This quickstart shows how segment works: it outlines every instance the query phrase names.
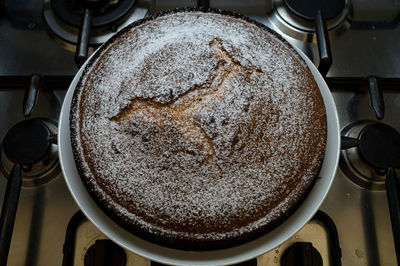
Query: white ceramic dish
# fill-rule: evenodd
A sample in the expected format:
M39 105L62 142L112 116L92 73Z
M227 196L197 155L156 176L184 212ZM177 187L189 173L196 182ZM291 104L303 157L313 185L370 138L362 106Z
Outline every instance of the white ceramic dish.
M271 250L287 240L297 232L311 219L322 203L330 188L337 168L340 148L340 132L336 108L331 94L327 85L317 69L313 64L299 49L295 48L308 65L320 89L326 109L328 126L327 143L326 151L322 167L319 176L308 196L300 206L290 217L277 227L268 233L254 240L241 245L230 248L212 251L185 251L165 247L149 242L137 237L121 227L104 213L89 194L81 180L72 153L70 134L70 109L72 97L85 65L81 67L72 82L65 97L60 116L58 138L60 162L65 179L72 196L88 219L100 230L112 240L126 249L151 260L168 264L183 265L222 265L233 264L253 258Z

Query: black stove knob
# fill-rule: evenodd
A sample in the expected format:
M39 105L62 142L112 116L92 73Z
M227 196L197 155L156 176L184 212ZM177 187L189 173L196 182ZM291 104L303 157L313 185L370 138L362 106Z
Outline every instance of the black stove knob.
M102 239L104 240L97 240L87 251L84 258L84 266L107 266L111 265L116 266L126 266L126 254L124 250L110 240Z
M320 254L317 249L313 247L311 243L307 242L297 242L286 249L282 256L281 261L281 266L323 266L322 258Z

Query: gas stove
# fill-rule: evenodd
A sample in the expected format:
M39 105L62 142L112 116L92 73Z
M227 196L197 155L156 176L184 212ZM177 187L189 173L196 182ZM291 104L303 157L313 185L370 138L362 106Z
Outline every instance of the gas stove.
M60 110L66 91L82 60L115 32L130 23L156 12L178 7L199 6L226 9L247 15L273 29L308 56L325 76L337 107L342 134L342 148L340 162L331 190L314 218L298 233L278 248L240 265L311 265L375 265L397 265L395 242L400 240L400 232L393 233L387 194L393 196L398 188L396 172L400 125L398 118L400 110L400 54L397 47L400 42L400 2L375 0L309 1L303 6L300 1L278 0L225 1L221 0L207 1L181 0L89 1L43 0L16 1L4 0L0 2L0 49L2 53L0 68L0 136L1 143L0 164L0 196L2 204L10 173L21 174L21 187L15 222L8 225L8 232L12 232L7 265L161 265L122 249L114 244L83 216L70 194L62 176L57 156L57 145L54 137ZM18 142L30 146L29 139L42 140L34 150L39 154L26 154L19 151ZM392 197L392 216L399 221L399 198ZM1 232L0 245L7 244L7 233ZM18 130L25 133L21 139L13 138ZM11 201L7 203L9 215L13 214ZM18 192L19 184L14 184L13 192Z

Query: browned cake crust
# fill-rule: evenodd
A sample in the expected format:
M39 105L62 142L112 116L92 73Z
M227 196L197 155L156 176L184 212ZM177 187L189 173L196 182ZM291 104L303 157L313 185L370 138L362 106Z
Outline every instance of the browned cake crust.
M74 94L71 113L71 136L74 155L82 180L97 203L117 222L136 235L159 244L186 249L206 249L226 247L255 237L269 230L279 221L290 213L308 190L318 174L324 154L326 138L326 112L320 92L307 65L288 43L260 24L236 15L185 9L166 13L134 23L105 43L87 65Z

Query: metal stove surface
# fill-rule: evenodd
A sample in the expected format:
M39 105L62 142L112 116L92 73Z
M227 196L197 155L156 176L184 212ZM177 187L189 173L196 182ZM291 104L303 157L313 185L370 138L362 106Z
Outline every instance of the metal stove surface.
M342 255L342 265L396 265L396 260L393 237L386 194L385 190L371 190L365 189L356 184L345 175L339 166L331 189L321 208L324 211L334 220L339 234L339 238ZM370 105L369 96L367 91L351 91L333 90L332 92L338 111L340 124L342 129L347 125L360 120L377 120ZM382 122L400 130L400 124L398 119L400 98L398 91L385 90L384 95L385 103L387 108L386 116Z
M333 57L333 65L327 77L362 77L371 76L400 78L400 53L397 52L400 41L400 31L398 15L400 8L399 1L373 1L355 0L348 3L349 9L346 19L351 27L340 34L332 34L331 42ZM387 201L385 191L364 189L349 179L339 167L334 183L321 209L329 215L335 223L338 231L343 265L396 265L396 260ZM61 265L66 229L69 221L78 208L74 202L60 174L56 179L37 187L22 187L9 257L9 265ZM39 0L21 1L2 1L7 11L0 12L0 50L2 54L0 65L0 78L14 76L25 77L31 74L73 76L76 70L73 53L61 47L55 40L51 38L43 18L43 2ZM341 129L358 120L377 120L371 107L367 90L356 88L330 85L338 111ZM4 137L8 129L25 118L22 114L22 103L26 87L0 85L0 140ZM273 22L274 9L279 5L279 1L271 2L258 0L235 2L214 0L210 4L214 7L236 10L252 17L282 33ZM44 117L56 119L67 87L60 89L40 90L37 105L31 117ZM383 122L399 130L400 95L396 89L387 89L383 88L386 112ZM138 1L138 5L147 8L152 12L178 6L195 6L196 1L152 1ZM317 64L318 52L312 35L308 33L310 42L305 43L293 37L285 36L290 42L299 47ZM0 178L0 197L3 197L7 178Z

